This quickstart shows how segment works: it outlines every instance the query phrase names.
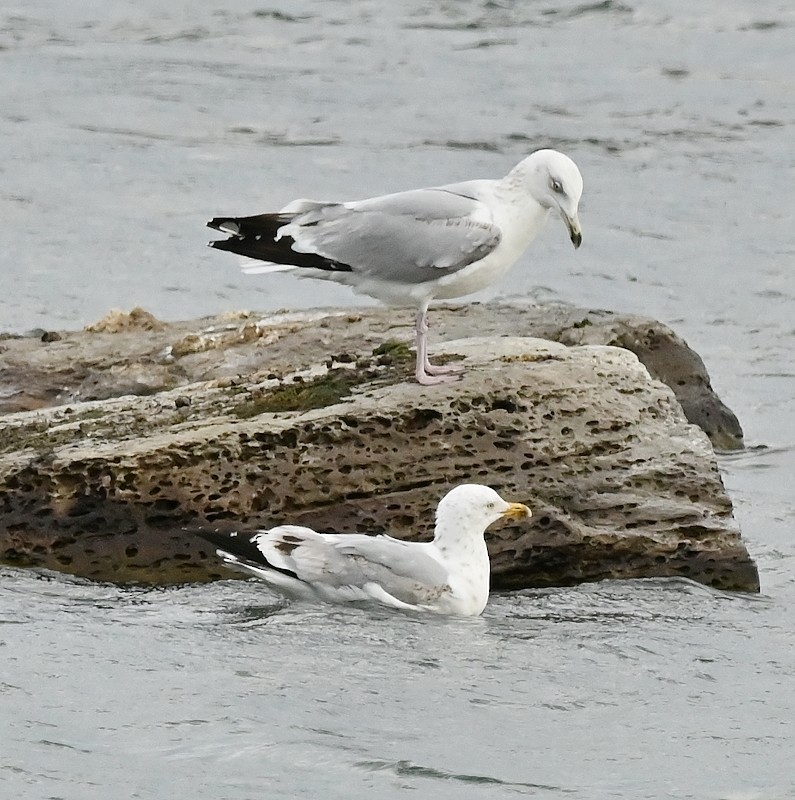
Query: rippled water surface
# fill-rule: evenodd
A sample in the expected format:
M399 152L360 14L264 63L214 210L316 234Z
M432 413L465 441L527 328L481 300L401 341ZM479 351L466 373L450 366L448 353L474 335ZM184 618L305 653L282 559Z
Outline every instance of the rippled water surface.
M584 246L575 253L557 219L491 295L550 300L650 314L674 326L702 354L718 391L744 422L749 449L720 459L725 480L762 579L761 597L720 594L683 581L627 582L495 597L482 619L462 621L349 609L280 605L258 584L234 582L154 591L123 589L10 569L0 569L0 789L14 798L224 798L472 797L781 799L795 796L792 750L795 656L795 356L795 154L795 9L790 2L570 2L319 2L172 3L29 0L0 6L0 200L5 238L0 253L0 331L82 326L114 307L141 305L166 319L246 307L264 310L367 302L338 287L276 275L258 279L239 275L234 258L204 248L209 216L276 209L294 197L355 198L422 185L501 175L533 148L552 145L572 155L585 175Z
M627 582L495 597L483 618L458 620L347 608L272 605L258 583L234 583L156 591L129 591L7 570L2 591L5 653L3 676L5 744L1 758L15 797L108 797L113 784L123 782L132 797L393 797L411 788L428 797L563 796L578 798L789 798L795 788L788 759L795 695L790 664L781 648L789 634L778 600L716 593L686 581Z

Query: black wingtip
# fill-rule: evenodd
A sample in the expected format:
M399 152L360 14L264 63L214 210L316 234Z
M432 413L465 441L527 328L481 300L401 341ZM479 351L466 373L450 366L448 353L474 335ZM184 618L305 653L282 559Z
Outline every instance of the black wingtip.
M186 527L182 529L191 536L194 536L211 544L215 548L231 552L242 545L245 549L250 543L248 538L252 534L240 533L234 530L226 530L201 527Z
M218 530L198 529L190 529L190 533L211 543L220 552L218 556L223 557L222 553L231 555L235 561L234 568L252 567L260 570L265 569L275 571L299 580L298 575L290 570L272 565L258 547L255 538L261 531L235 532L223 532Z
M280 229L294 218L288 214L277 213L256 215L248 217L226 218L217 217L210 220L207 226L228 235L227 239L210 242L210 247L265 262L337 272L352 272L353 268L348 264L332 259L314 252L302 252L292 249L295 242L291 236L280 234Z
M259 531L246 531L242 532L201 529L195 529L190 532L207 541L217 549L230 554L239 559L257 566L269 566L267 561L258 547L254 539Z

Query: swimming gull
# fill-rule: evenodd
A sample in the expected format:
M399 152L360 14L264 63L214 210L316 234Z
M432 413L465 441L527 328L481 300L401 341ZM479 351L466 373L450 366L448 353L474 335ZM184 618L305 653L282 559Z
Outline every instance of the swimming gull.
M489 592L490 564L484 536L487 527L501 518L522 518L530 516L530 509L523 504L506 502L490 487L466 483L449 491L437 505L434 539L430 542L407 542L384 535L319 533L307 527L284 525L250 535L241 533L226 534L204 531L197 533L217 547L216 552L228 566L254 575L266 581L270 587L289 597L338 603L368 601L395 608L467 616L479 615L486 606Z
M212 241L208 246L245 256L243 271L254 274L297 269L299 275L338 282L391 305L416 306L416 380L425 386L454 380L461 369L430 364L427 353L427 311L431 300L455 298L477 292L503 276L540 232L552 209L562 216L575 249L583 241L577 210L584 182L574 161L558 151L545 149L530 154L500 180L478 180L396 193L353 202L295 200L278 212L244 217L215 217L207 226L232 235L229 239Z

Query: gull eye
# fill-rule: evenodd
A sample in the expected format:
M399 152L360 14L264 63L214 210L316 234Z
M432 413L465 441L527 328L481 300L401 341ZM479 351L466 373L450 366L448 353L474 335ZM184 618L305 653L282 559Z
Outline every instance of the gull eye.
M493 502L489 502L486 507L490 510L495 508L495 503Z
M557 179L552 178L550 182L550 187L553 192L560 194L564 194L562 183Z

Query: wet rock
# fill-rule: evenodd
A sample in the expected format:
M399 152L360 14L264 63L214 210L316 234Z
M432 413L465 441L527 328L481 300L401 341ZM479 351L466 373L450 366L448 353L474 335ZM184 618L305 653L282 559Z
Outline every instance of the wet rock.
M0 417L0 558L11 563L45 566L99 579L163 583L228 576L206 544L183 529L195 525L264 527L288 520L324 530L385 530L404 538L429 537L437 500L453 485L469 481L491 484L507 497L528 502L536 511L528 524L493 529L488 536L496 590L620 577L683 576L720 588L756 591L759 577L741 539L706 435L688 422L672 390L652 378L629 350L588 344L567 346L525 337L494 336L495 310L487 337L457 339L434 347L434 353L469 367L461 383L425 388L411 382L412 358L399 345L383 348L394 328L395 312L342 313L320 319L291 314L256 323L263 335L242 343L234 333L249 321L206 324L199 334L230 335L224 348L196 350L177 360L157 393L56 406ZM189 330L172 326L125 340L129 361L142 364ZM440 315L446 335L489 327L478 309ZM550 324L572 337L598 324L565 325L565 315ZM75 347L81 336L68 334L46 349ZM82 386L93 368L75 359ZM339 353L356 353L356 363L328 358ZM595 320L615 334L616 318ZM515 325L533 323L517 314Z

